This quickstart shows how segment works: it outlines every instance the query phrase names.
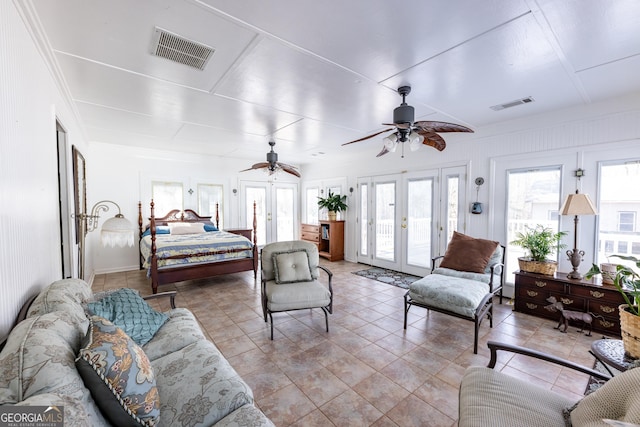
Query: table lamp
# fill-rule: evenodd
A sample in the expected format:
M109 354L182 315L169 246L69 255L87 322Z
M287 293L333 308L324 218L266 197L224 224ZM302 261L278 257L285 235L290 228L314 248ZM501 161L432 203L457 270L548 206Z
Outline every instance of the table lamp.
M574 250L568 250L566 253L573 267L573 271L566 276L570 279L582 280L583 276L578 271L579 266L585 253L581 250L577 249L578 229L579 215L596 215L597 212L590 199L587 194L581 194L576 190L575 194L569 194L565 200L560 210L560 215L574 215Z

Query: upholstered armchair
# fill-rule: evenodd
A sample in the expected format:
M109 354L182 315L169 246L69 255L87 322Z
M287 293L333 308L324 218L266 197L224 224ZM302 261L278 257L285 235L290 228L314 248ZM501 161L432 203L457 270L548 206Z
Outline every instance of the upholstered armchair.
M488 367L474 366L467 368L460 383L458 427L512 426L545 427L620 426L634 426L640 424L640 368L630 369L611 378L605 374L558 357L523 347L489 341L488 346L491 352L491 357ZM551 391L529 381L511 376L495 369L499 351L511 354L515 353L552 363L606 381L602 386L578 401L562 394L558 391ZM616 423L604 420L616 420Z
M497 242L475 238L454 232L445 254L432 259L432 270L431 274L412 283L404 297L404 326L406 330L408 311L413 305L472 321L474 325L474 353L477 353L479 329L484 318L488 318L492 328L493 324L493 297L498 295L501 304L504 275L504 261L505 247Z
M311 242L301 241L286 241L273 243L265 245L261 252L261 293L263 312L265 323L268 315L271 326L271 337L273 341L273 318L272 313L304 309L321 308L325 315L326 331L329 332L328 314L332 312L333 293L332 288L332 272L325 267L319 265L319 256L317 246ZM319 282L319 273L320 269L327 274L326 284Z

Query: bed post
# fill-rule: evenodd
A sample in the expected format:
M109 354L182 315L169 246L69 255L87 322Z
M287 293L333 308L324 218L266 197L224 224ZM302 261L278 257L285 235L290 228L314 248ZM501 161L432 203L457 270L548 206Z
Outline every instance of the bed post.
M257 233L257 227L256 206L256 202L254 199L253 206L253 260L254 280L257 280L258 258Z
M152 198L150 205L151 212L150 221L151 247L151 268L152 290L153 294L157 294L158 282L158 262L156 252L156 228L154 212L154 203Z
M219 203L216 203L215 216L215 225L219 230Z
M139 235L139 242L142 240L143 230L142 204L140 200L138 203L138 215ZM139 268L143 270L143 260L142 255L140 252L139 259Z

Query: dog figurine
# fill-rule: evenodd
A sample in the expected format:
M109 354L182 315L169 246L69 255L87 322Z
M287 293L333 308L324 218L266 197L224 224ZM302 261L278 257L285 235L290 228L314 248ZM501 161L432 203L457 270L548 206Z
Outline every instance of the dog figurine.
M592 328L592 322L594 314L587 312L582 312L567 310L564 309L563 304L554 297L552 296L546 299L552 304L544 307L551 311L558 311L561 313L561 317L557 327L553 328L560 330L560 332L566 333L568 326L569 320L582 321L582 328L577 332L583 332L586 326L588 326L588 333L584 333L588 336L591 336ZM563 331L559 328L564 325ZM599 319L604 317L596 315Z

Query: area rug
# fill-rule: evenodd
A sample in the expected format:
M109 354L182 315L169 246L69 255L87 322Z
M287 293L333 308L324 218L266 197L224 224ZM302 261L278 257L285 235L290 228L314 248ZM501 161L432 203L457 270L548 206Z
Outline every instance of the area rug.
M585 395L590 393L596 390L606 382L603 380L592 377L590 377L587 384L585 391ZM600 361L596 359L593 369L606 374L610 374ZM611 372L615 375L621 373L616 368L610 367Z
M352 272L354 274L371 279L402 288L408 289L410 284L421 278L421 277L411 275L387 269L374 267L363 270Z

